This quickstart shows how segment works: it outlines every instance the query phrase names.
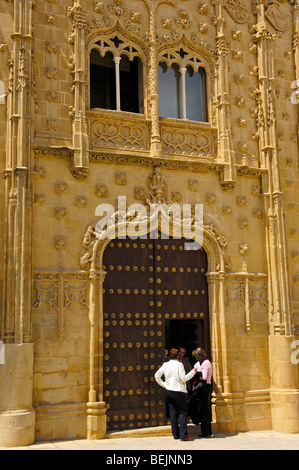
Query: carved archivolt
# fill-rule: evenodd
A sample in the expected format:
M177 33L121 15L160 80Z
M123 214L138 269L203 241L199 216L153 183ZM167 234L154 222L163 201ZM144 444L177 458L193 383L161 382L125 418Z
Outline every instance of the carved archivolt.
M80 265L82 269L89 269L93 272L102 271L102 258L104 250L108 244L113 238L109 237L109 233L107 233L107 238L98 239L95 229L95 225L90 225L84 237L84 248L82 251L80 259ZM225 260L225 251L227 244L225 237L217 232L216 228L212 225L203 225L203 247L210 257L210 269L218 272L226 270L228 266ZM151 229L157 228L163 232L163 224L157 223L157 227L151 224Z
M129 223L133 220L141 224L142 230L145 234L156 228L165 233L177 233L176 230L181 230L181 226L177 226L178 223L171 212L167 221L163 221L163 217L159 218L152 215L151 208L161 205L166 208L174 209L169 202L169 198L167 192L167 187L164 176L161 173L157 166L149 179L149 192L147 196L144 192L147 215L144 217L137 214L123 213L120 219L120 214L116 211L112 218L113 222L112 226L107 223L107 227L101 234L97 233L96 227L96 223L89 226L84 236L82 253L80 259L80 265L82 269L102 270L101 261L104 249L110 240L118 236L118 231L120 226L118 222L122 222L127 234L129 231ZM203 224L203 246L211 257L210 270L219 271L223 271L228 268L225 259L225 251L227 247L227 241L225 237L219 233L214 225ZM196 240L195 228L198 223L191 209L190 216L190 228L194 231Z

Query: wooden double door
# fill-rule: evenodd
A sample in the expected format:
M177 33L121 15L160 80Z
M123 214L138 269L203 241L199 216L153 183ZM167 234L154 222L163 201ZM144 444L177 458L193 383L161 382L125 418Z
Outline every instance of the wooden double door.
M165 349L182 346L186 347L189 359L194 348L200 346L210 353L209 334L208 293L206 277L207 267L207 256L203 249L197 251L185 250L185 239L163 239L159 234L157 239L116 239L110 242L104 253L103 264L107 273L104 285L104 395L107 406L107 420L108 430L125 429L163 425L167 422L164 394L164 390L155 383L154 374L165 358Z

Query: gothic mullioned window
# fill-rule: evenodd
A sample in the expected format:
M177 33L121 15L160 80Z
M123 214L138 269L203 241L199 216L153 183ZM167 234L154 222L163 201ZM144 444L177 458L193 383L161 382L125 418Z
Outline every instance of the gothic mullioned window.
M90 109L96 108L107 109L137 113L143 113L143 69L142 62L138 56L138 51L130 45L126 44L116 36L114 39L104 39L93 45L90 56Z
M206 73L202 63L191 54L180 50L176 52L169 52L162 56L159 63L158 75L159 97L159 111L160 117L169 117L179 119L186 119L195 121L208 122L206 90Z

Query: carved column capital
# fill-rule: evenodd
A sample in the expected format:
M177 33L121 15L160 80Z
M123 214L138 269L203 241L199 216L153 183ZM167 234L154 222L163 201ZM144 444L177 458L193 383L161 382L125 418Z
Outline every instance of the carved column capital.
M89 278L93 281L99 280L102 284L104 282L107 272L103 270L90 269Z

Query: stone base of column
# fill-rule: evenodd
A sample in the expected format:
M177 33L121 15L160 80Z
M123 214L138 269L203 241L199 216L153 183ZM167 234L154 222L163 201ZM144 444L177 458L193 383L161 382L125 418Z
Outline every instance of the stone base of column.
M32 408L32 410L17 410L4 412L0 412L0 446L7 447L15 447L24 446L32 444L35 440L35 412Z
M234 433L236 430L233 413L232 398L232 393L224 393L211 399L213 404L212 407L212 411L213 421L217 423L217 428L218 432L225 433Z
M151 143L151 148L150 152L152 157L157 158L161 156L162 154L162 148L160 140L156 139L153 139Z
M284 433L299 433L299 390L280 390L276 389L271 391L272 424L273 430Z
M107 426L106 421L106 402L87 402L87 439L105 439L106 437Z
M5 363L0 365L0 446L11 447L25 446L33 443L35 439L35 412L32 406L33 388L33 374L34 344L5 344Z
M296 358L295 351L293 346L299 338L294 336L278 336L269 336L269 354L271 377L271 391L272 427L275 431L287 433L299 433L299 367L295 360Z

